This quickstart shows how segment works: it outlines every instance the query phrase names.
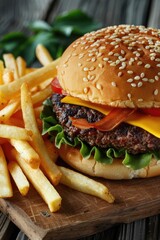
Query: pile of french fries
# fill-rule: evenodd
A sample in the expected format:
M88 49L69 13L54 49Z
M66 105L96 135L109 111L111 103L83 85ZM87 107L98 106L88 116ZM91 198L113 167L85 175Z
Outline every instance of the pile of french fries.
M41 196L48 206L51 212L59 210L61 203L61 197L56 189L56 185L60 183L79 191L93 195L105 200L110 203L114 202L114 198L106 186L81 174L67 168L56 165L58 154L55 147L46 137L41 135L42 129L42 124L39 117L42 110L42 102L53 93L49 84L56 75L57 71L56 67L59 63L59 59L54 61L45 47L39 44L36 49L36 56L43 67L37 69L27 68L25 60L21 57L16 58L11 54L3 54L4 62L0 61L0 198L7 198L12 197L14 193L10 178L12 178L20 192L23 196L27 195L31 183Z

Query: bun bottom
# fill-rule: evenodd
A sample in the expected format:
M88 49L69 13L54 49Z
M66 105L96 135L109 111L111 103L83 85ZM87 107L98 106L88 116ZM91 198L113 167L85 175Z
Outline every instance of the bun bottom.
M150 165L144 168L138 170L134 170L123 165L121 159L115 159L112 164L109 165L98 162L92 157L88 159L83 158L80 153L78 149L71 147L67 145L63 144L60 149L59 152L60 157L68 164L75 169L81 172L94 177L101 177L106 179L119 180L123 179L142 178L146 178L150 177L159 176L160 174L160 164L158 160L152 159Z

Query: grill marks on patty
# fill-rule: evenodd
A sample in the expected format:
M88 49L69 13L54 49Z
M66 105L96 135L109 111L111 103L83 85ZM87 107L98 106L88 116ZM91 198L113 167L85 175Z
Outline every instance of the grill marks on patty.
M70 104L61 103L61 99L65 96L58 94L53 94L52 97L53 108L56 114L57 118L59 122L62 126L69 139L72 141L77 136L83 141L87 142L90 146L97 146L101 148L106 148L113 147L117 149L126 149L130 153L135 154L148 152L149 151L160 150L160 139L154 136L148 132L138 127L130 125L126 123L122 123L113 130L107 132L103 132L93 128L83 130L73 126L69 118L70 117L81 118L85 118L89 122L95 122L101 120L104 116L103 114L95 110L84 107L79 106Z

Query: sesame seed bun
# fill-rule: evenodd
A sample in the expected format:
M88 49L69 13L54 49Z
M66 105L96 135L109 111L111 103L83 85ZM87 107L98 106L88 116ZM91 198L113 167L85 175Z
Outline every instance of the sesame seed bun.
M148 28L141 26L120 25L118 26L109 27L93 32L89 33L78 39L69 46L62 56L58 70L58 76L60 84L65 91L72 96L78 97L84 100L111 106L120 107L128 107L132 108L136 107L141 108L160 107L160 35L160 31L156 29Z
M123 179L142 178L146 178L158 176L160 175L160 163L154 159L150 162L149 166L146 167L138 170L134 170L130 168L128 168L122 164L122 159L114 159L113 163L108 165L109 164L104 164L96 161L92 156L88 159L83 158L78 149L71 147L68 145L63 144L60 149L59 152L60 157L68 164L72 167L81 172L89 175L95 177L101 177L106 179L119 180Z

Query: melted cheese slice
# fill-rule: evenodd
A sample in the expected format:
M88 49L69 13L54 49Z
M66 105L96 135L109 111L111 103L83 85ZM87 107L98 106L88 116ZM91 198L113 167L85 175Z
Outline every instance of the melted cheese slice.
M157 117L141 113L137 112L136 112L129 116L129 117L125 122L130 124L141 128L152 134L157 137L160 138L160 117ZM65 96L61 101L63 103L67 103L82 106L86 107L91 108L100 112L106 115L111 111L112 107L106 106L100 105L102 104L97 104L85 101L82 100L74 97L69 96Z

